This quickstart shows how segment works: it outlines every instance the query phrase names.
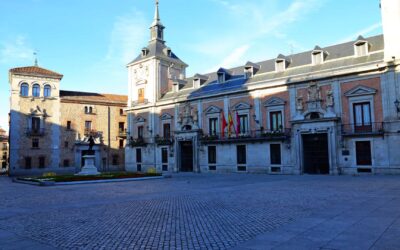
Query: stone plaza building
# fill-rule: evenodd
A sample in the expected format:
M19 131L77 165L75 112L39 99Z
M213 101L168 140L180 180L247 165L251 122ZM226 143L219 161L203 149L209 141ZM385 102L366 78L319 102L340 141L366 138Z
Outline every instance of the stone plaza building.
M126 115L124 111L127 101L127 96L59 90L63 75L40 67L37 64L33 66L17 68L9 70L9 80L11 92L10 102L10 129L9 133L10 139L10 166L9 171L10 175L34 175L48 172L67 173L75 173L81 169L83 162L82 157L88 153L88 139L92 136L95 141L94 149L96 158L96 165L100 171L124 170L124 151L126 135Z
M189 172L252 172L294 174L309 174L400 173L400 122L399 118L400 80L400 35L398 31L400 24L400 1L381 0L383 35L364 38L360 36L353 41L326 47L316 47L308 51L291 55L282 55L260 62L248 62L242 66L230 69L221 68L215 72L187 77L185 72L188 65L177 56L164 42L164 27L160 20L158 4L150 31L151 38L148 44L132 62L128 64L129 86L127 116L129 145L125 150L125 166L128 171L143 171L155 167L158 171Z

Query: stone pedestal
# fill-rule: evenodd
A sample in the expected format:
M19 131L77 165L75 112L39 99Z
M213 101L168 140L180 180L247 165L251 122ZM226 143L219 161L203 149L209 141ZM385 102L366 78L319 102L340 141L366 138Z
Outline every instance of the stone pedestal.
M83 155L84 161L84 165L81 170L77 175L99 175L100 173L97 169L95 165L94 166L95 159L95 155L85 155L84 157Z

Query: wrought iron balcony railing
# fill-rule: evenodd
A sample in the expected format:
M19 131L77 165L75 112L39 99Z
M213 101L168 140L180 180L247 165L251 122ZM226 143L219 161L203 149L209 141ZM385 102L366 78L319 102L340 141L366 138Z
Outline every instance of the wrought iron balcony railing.
M120 129L118 133L118 137L123 138L127 138L127 130L125 129Z
M104 132L93 130L95 129L87 129L87 127L84 131L84 135L87 137L91 136L95 138L99 138L102 137L103 133Z
M375 123L357 124L342 124L341 127L341 134L344 136L354 136L373 135L383 135L385 131L384 130L384 123L382 122L373 122Z
M29 136L44 136L45 134L45 129L43 128L37 128L39 129L33 128L27 128L26 131L26 135Z
M135 138L131 137L130 136L129 142L128 142L130 147L143 147L147 145L149 140L142 137Z
M162 137L156 136L155 139L155 143L158 145L172 145L174 142L174 138L171 136Z
M225 134L219 133L203 134L200 139L204 143L221 143L238 142L242 142L249 141L247 142L260 141L284 141L289 139L291 135L291 129L287 129L273 130L256 130L250 131L243 133L230 133L232 134L224 133Z
M140 105L145 105L149 103L149 100L147 99L142 99L140 100L132 101L131 105L132 107Z

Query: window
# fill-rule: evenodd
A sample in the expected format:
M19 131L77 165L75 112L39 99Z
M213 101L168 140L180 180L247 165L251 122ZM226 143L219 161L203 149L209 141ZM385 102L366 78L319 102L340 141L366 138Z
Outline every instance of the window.
M49 85L45 85L44 90L44 97L50 97L51 95L51 86Z
M209 134L212 135L216 135L218 130L218 118L209 118Z
M170 138L171 136L170 125L169 123L165 123L164 125L163 123L163 134L164 138Z
M39 163L38 167L41 168L45 168L45 157L44 156L40 156L39 159Z
M168 171L168 148L161 148L161 152L162 164L162 171Z
M248 116L246 115L239 115L239 123L240 121L239 130L239 134L244 134L248 133L249 129L248 131Z
M69 144L69 142L67 141L64 142L64 147L67 148L68 148Z
M218 76L218 82L221 83L225 82L225 74L223 73L219 73Z
M40 131L40 118L38 117L32 117L31 122L32 120L32 131L35 133L39 133Z
M39 148L39 139L37 138L33 138L32 141L32 148Z
M276 61L276 70L277 72L281 72L285 71L285 61L283 60L280 60Z
M64 159L63 163L63 167L69 167L70 165L70 161L68 159Z
M283 127L282 124L282 112L280 111L274 111L276 112L271 112L269 113L270 123L270 127L271 131L281 131Z
M32 88L32 95L35 97L39 97L40 95L40 88L39 84L34 84Z
M93 108L91 107L89 107L89 113L92 114L93 112Z
M89 111L87 106L84 107L84 112L87 114Z
M271 165L280 165L281 163L281 145L279 144L270 144L270 155Z
M138 102L140 103L144 103L145 99L145 95L144 88L140 88L139 90L138 88Z
M28 96L29 89L29 85L26 83L22 83L20 89L20 95L23 96Z
M237 164L246 164L246 146L244 145L237 145Z
M119 147L120 149L124 148L124 141L125 140L121 139L119 141Z
M118 126L119 128L119 133L123 133L125 131L124 124L126 123L122 122L119 122Z
M372 129L371 118L370 102L366 102L364 103L357 103L353 104L353 113L355 128L355 132L371 132Z
M142 153L140 148L137 148L136 151L136 161L137 163L141 163L142 161Z
M112 156L112 165L119 165L119 155L115 154Z
M85 130L90 131L92 128L92 122L90 121L85 121Z
M140 148L137 148L136 151L136 155L137 171L140 172L141 170L142 154L142 152Z
M30 169L32 166L32 162L31 157L25 157L25 167L26 169Z
M124 110L122 109L120 109L120 115L123 116L124 114Z
M367 43L363 42L365 43L359 43L355 45L356 55L357 56L366 56L367 54Z
M208 146L208 163L211 164L216 164L216 146Z
M71 121L67 121L67 130L71 130Z
M370 141L357 141L356 144L356 159L357 165L368 165L368 166L372 165L371 149L371 145Z
M323 60L323 53L318 51L314 52L312 54L312 60L314 65L322 64Z
M144 127L142 126L138 126L138 138L142 139L144 134Z

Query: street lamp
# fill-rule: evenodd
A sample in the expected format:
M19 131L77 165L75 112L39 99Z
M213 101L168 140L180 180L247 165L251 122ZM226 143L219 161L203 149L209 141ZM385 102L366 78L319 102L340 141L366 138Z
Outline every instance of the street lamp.
M397 113L399 113L400 111L400 102L397 98L394 103L396 108Z

